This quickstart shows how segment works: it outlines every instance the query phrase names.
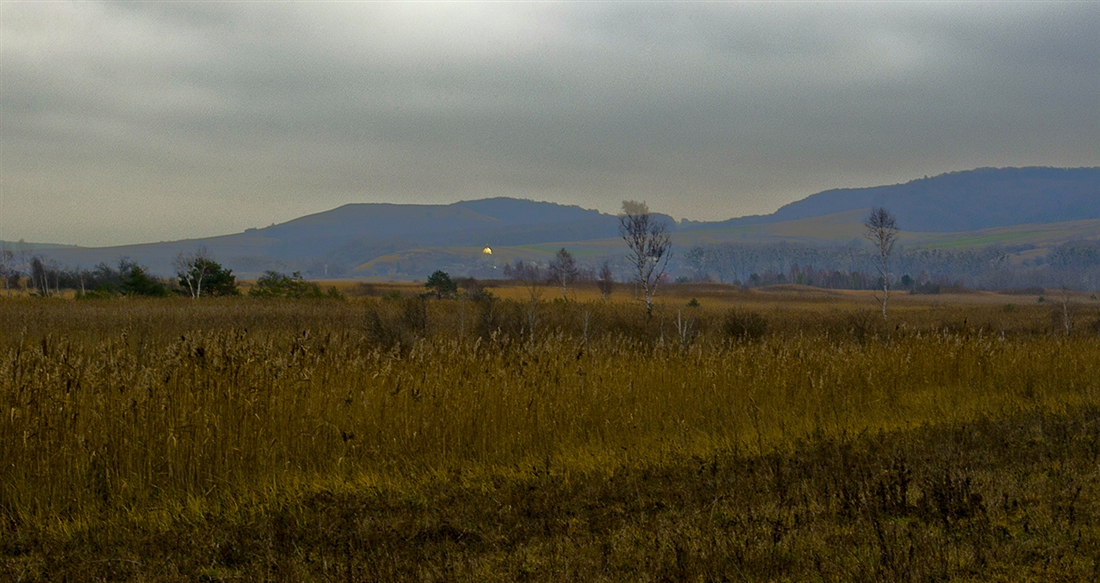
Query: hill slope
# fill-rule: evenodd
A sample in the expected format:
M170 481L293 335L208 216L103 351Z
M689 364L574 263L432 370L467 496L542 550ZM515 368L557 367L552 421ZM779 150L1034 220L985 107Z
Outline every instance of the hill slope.
M314 276L340 275L343 268L360 264L395 251L425 247L456 247L535 244L551 241L574 241L607 238L616 235L618 222L615 217L575 206L506 198L498 198L441 205L352 204L260 229L250 229L242 233L202 239L102 248L35 248L40 252L68 265L92 266L102 261L110 263L123 256L132 258L161 274L172 273L171 261L179 253L205 247L228 266L247 276L269 269L301 269Z
M276 225L220 237L108 248L48 248L36 246L37 251L67 265L88 267L127 256L150 267L154 273L169 274L174 256L203 246L242 277L252 277L267 269L299 270L311 277L361 276L416 277L440 268L463 272L478 264L479 249L487 244L504 251L497 264L512 258L546 258L563 245L591 259L621 255L617 217L579 207L509 198L495 198L440 205L350 204ZM719 221L670 223L678 246L725 241L755 242L798 241L807 244L847 243L860 239L862 219L871 206L884 206L897 216L906 245L973 246L985 241L1043 245L1055 241L1095 237L1095 224L1080 222L1100 220L1100 168L986 168L921 179L898 185L825 191L787 205L772 214Z
M727 227L784 222L879 206L885 207L897 217L901 227L908 231L935 232L963 232L998 227L1100 218L1100 168L1083 168L1065 169L1033 168L987 168L951 173L911 181L903 184L866 188L828 190L784 206L771 215L736 218L718 224ZM693 222L692 228L713 228L718 225Z

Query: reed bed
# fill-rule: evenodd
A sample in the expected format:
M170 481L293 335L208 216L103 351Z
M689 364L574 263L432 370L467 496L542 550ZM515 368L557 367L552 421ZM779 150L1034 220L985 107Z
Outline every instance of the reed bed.
M0 535L32 531L62 538L122 520L170 530L173 524L332 488L418 492L456 476L471 486L551 474L559 477L605 475L725 455L767 456L792 451L812 435L818 439L1047 411L1069 411L1100 404L1100 336L1083 324L1066 336L1043 306L1006 310L998 306L910 309L886 323L861 307L845 304L753 312L765 325L759 334L743 334L734 324L745 312L667 307L648 320L636 305L570 302L367 300L349 302L225 300L8 301L0 303Z
M0 434L0 457L5 460L0 505L10 515L75 517L104 508L138 508L193 496L217 496L321 477L372 479L470 467L508 469L552 460L592 467L733 447L767 451L815 431L839 432L901 427L1036 406L1055 407L1095 400L1100 384L1100 337L1002 334L999 330L929 326L924 330L890 331L852 315L836 324L816 315L813 330L790 315L784 330L752 342L694 331L682 335L666 313L664 323L632 317L631 306L545 306L532 334L522 305L466 306L410 301L396 304L220 302L211 304L135 302L28 304L7 310L8 320L31 313L36 325L10 326L1 348L0 393L7 417ZM448 310L469 309L463 324Z

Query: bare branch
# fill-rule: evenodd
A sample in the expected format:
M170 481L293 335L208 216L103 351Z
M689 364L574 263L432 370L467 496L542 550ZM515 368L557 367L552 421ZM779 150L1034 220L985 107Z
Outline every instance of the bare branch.
M874 246L877 252L876 263L876 268L882 283L883 296L880 298L884 320L887 319L887 303L889 298L890 286L889 260L898 236L897 219L882 207L874 207L864 223L865 231L864 235Z
M648 316L652 314L653 297L660 279L664 274L671 255L671 238L665 223L657 220L648 212L648 207L644 202L624 201L619 230L621 236L628 245L628 262L633 272L633 280L642 288Z

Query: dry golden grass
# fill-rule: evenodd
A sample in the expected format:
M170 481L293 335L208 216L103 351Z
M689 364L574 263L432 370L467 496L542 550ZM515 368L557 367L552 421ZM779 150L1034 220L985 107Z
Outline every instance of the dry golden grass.
M700 284L669 295L651 320L631 301L587 301L594 291L582 287L575 302L362 300L262 301L243 298L212 300L9 301L0 303L0 460L0 535L51 541L81 540L97 529L171 530L213 516L242 517L321 491L388 492L430 501L434 487L455 479L475 490L499 483L521 484L540 471L565 480L675 466L685 459L712 459L735 452L759 456L792 451L807 438L830 439L872 431L906 431L924 425L1016 416L1032 411L1072 411L1100 404L1100 338L1094 329L1096 308L1075 306L1073 334L1065 336L1049 306L900 301L887 327L863 294L790 290L742 292ZM759 339L731 336L726 325L730 305L761 315L768 329ZM6 566L49 574L41 556L30 552L0 558ZM523 297L524 287L494 287L499 297ZM682 307L693 296L703 307Z

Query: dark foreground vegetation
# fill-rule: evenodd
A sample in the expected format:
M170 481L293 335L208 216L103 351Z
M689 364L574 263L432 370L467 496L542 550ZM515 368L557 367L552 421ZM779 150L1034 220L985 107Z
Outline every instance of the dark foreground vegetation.
M484 293L479 299L205 300L10 301L0 305L0 579L16 581L715 580L935 581L942 580L1080 580L1094 577L1100 552L1100 342L1094 309L1077 305L1071 322L1062 307L916 304L891 312L889 325L860 303L787 303L770 310L659 307L650 319L637 303L509 302Z
M1094 581L1100 570L1100 495L1096 477L1100 443L1100 409L1083 407L1056 414L1035 413L913 430L830 437L817 433L795 443L792 450L760 455L724 451L648 466L577 472L549 465L526 468L490 481L468 480L459 471L413 488L334 484L239 508L207 512L159 527L122 517L60 537L35 528L7 528L1 547L5 580L290 581L512 581L535 580L578 581L945 581Z

